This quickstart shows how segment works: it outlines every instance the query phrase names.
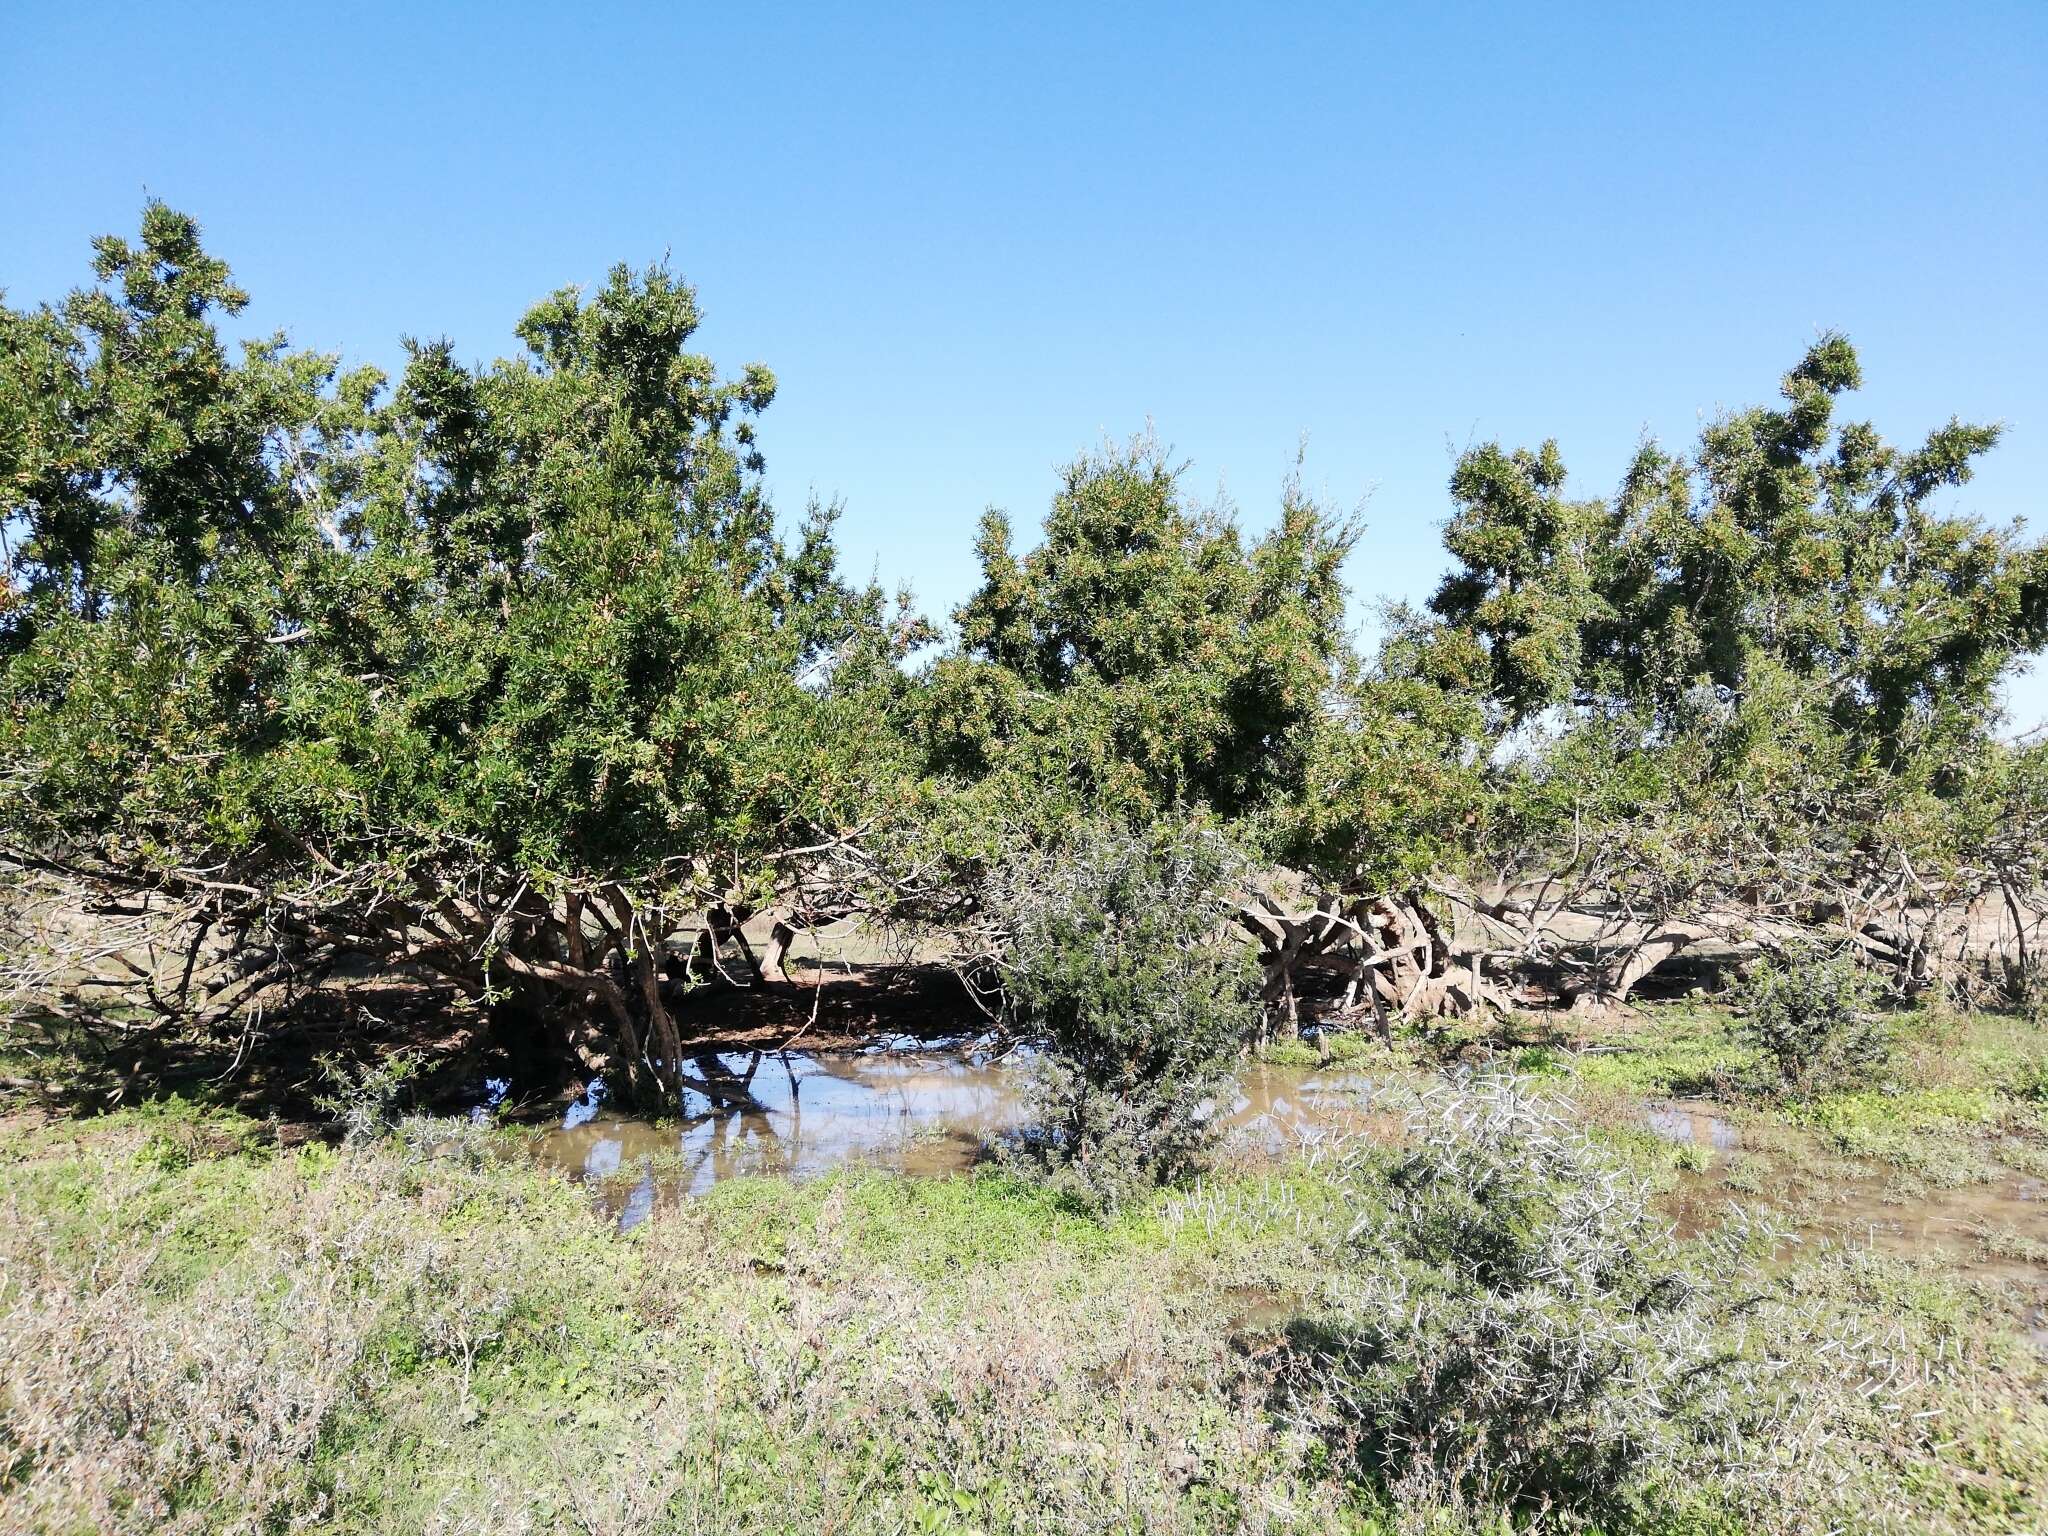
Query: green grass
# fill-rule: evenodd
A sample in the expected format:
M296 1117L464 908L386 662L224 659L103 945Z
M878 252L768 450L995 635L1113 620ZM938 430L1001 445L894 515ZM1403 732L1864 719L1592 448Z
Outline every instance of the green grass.
M1629 1025L1607 1027L1570 1055L1570 1076L1589 1086L1648 1097L1721 1097L1757 1067L1757 1051L1742 1041L1727 1011L1693 1004L1668 1004L1645 1007Z
M1279 1039L1267 1043L1259 1052L1260 1059L1274 1065L1297 1067L1338 1067L1362 1063L1373 1063L1385 1060L1386 1047L1376 1034L1364 1029L1329 1029L1316 1041L1297 1039Z

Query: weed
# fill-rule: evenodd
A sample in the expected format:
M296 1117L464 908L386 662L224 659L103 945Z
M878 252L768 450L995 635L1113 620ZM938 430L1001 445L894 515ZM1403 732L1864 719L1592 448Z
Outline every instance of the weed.
M316 1065L327 1089L313 1098L314 1105L325 1115L348 1143L380 1139L397 1125L410 1080L421 1070L425 1059L417 1053L404 1052L376 1061L353 1065L329 1054L317 1058Z
M864 1171L807 1184L743 1179L656 1214L621 1241L583 1193L439 1122L403 1118L395 1135L278 1153L257 1149L253 1123L172 1104L76 1121L0 1122L0 1529L194 1533L268 1530L693 1533L1108 1532L1490 1536L1601 1523L1610 1536L1807 1529L2000 1532L2043 1528L2048 1459L2048 1376L1975 1289L1875 1253L1833 1251L1774 1269L1754 1232L1680 1245L1643 1208L1640 1185L1521 1087L1468 1083L1429 1091L1406 1146L1318 1143L1294 1162L1130 1196L1109 1221L1079 1212L1042 1182L997 1172L925 1182Z

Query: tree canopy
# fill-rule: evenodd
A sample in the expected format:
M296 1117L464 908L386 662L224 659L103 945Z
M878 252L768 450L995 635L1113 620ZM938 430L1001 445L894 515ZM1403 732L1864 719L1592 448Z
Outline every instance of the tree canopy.
M1188 497L1182 467L1150 436L1085 453L1066 468L1033 548L991 510L975 541L982 574L944 645L910 605L840 575L829 506L785 520L768 501L757 422L776 392L765 366L724 373L694 350L696 294L661 265L549 295L518 321L514 357L470 365L445 341L411 342L397 381L271 336L232 347L221 332L247 301L189 217L151 203L137 240L99 240L90 284L56 305L0 310L0 511L9 568L0 621L0 842L21 878L121 917L135 942L100 943L133 1007L202 1030L308 1005L338 976L405 976L441 1007L519 999L550 1020L565 1056L672 1089L690 1030L675 1013L702 972L683 928L723 936L764 907L966 922L994 876L1109 827L1200 826L1293 883L1236 893L1267 960L1266 1003L1293 1007L1296 966L1333 965L1375 1007L1483 1006L1491 966L1560 963L1607 1001L1708 926L1835 923L1915 986L1928 977L1939 912L2040 887L2043 754L1998 739L1998 684L2048 640L2048 547L1952 509L1997 429L1952 422L1909 449L1840 414L1861 368L1846 339L1824 336L1782 380L1781 403L1724 415L1684 457L1646 443L1611 498L1571 496L1559 447L1471 449L1450 476L1449 572L1425 611L1394 610L1377 651L1353 643L1343 565L1367 530L1286 482L1265 532ZM48 1007L104 1008L73 987L78 949L14 967ZM1559 927L1565 908L1597 920L1592 938Z
M853 702L861 647L887 649L878 594L851 590L836 575L829 514L815 510L786 544L763 493L753 421L775 392L762 366L727 380L687 345L699 321L694 294L664 269L616 269L594 295L558 291L520 321L521 356L484 367L463 366L446 343L414 344L398 387L270 338L231 360L215 325L245 302L188 218L152 204L138 245L99 243L96 287L33 313L6 312L0 394L13 574L0 642L6 669L4 820L14 846L89 877L170 890L224 923L260 926L279 975L403 955L478 992L509 976L607 996L636 1056L671 1029L654 985L668 915L771 881L779 852L827 838L860 815L894 757L877 715ZM609 947L636 975L615 975L582 942L590 902Z
M1835 421L1839 398L1861 385L1859 359L1846 339L1829 334L1814 345L1781 384L1784 407L1741 410L1711 423L1689 459L1645 443L1611 501L1575 501L1564 495L1565 467L1555 441L1513 453L1488 443L1462 455L1450 480L1456 510L1444 540L1456 563L1430 604L1451 629L1444 665L1516 724L1553 707L1634 708L1674 721L1707 701L1740 692L1771 667L1818 686L1831 721L1892 758L1925 731L1980 733L1993 709L1995 685L2019 656L2048 644L2048 549L1939 506L1939 492L1965 484L2000 431L1953 420L1912 450L1889 446L1870 423Z

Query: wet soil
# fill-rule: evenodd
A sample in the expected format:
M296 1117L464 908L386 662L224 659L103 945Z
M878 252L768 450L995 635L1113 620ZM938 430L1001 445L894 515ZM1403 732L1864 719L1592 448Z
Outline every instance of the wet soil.
M1643 1107L1644 1126L1661 1139L1711 1150L1705 1167L1681 1175L1665 1204L1683 1234L1704 1229L1736 1202L1759 1206L1788 1218L1804 1240L1862 1246L1907 1257L1934 1257L1953 1272L1973 1278L2048 1286L2048 1180L1993 1166L1991 1179L1943 1189L1901 1179L1889 1170L1853 1161L1802 1163L1775 1152L1746 1149L1739 1127L1710 1101L1661 1100Z

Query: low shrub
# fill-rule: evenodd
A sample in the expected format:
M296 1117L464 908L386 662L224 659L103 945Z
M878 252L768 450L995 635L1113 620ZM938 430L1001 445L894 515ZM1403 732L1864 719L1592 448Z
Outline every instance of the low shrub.
M1008 936L1004 954L1006 1002L1017 1031L1039 1049L1031 1090L1036 1131L1026 1151L1086 1202L1112 1209L1136 1189L1186 1171L1210 1137L1216 1107L1259 1020L1255 957L1227 929L1227 895L1241 876L1241 858L1222 837L1203 828L1158 826L1143 830L1087 823L1054 847L1019 856L990 881L985 902Z
M1608 1511L1639 1487L1681 1436L1684 1379L1708 1368L1713 1352L1701 1292L1676 1258L1668 1234L1649 1212L1645 1187L1540 1104L1522 1081L1504 1077L1449 1082L1423 1096L1398 1154L1369 1153L1345 1174L1357 1214L1342 1246L1347 1260L1327 1317L1304 1334L1298 1384L1313 1418L1377 1482L1408 1500Z
M1537 1096L1526 1080L1500 1076L1450 1079L1419 1096L1399 1146L1350 1152L1336 1174L1351 1213L1316 1308L1293 1326L1281 1393L1285 1411L1352 1466L1375 1495L1422 1521L1433 1512L1507 1511L1515 1529L1667 1529L1699 1516L1703 1528L1826 1529L1868 1492L1854 1484L1868 1469L1839 1447L1898 1438L1923 1455L1925 1439L1897 1331L1765 1276L1783 1234L1736 1208L1711 1236L1683 1244L1652 1208L1649 1186Z
M1743 1035L1760 1050L1776 1073L1774 1087L1800 1095L1853 1088L1867 1084L1888 1061L1892 1042L1886 1020L1876 1011L1877 981L1850 955L1801 946L1765 961L1747 978L1741 1000L1745 1013Z
M355 1143L379 1139L395 1129L401 1120L403 1106L410 1095L409 1082L425 1064L423 1056L407 1051L382 1060L353 1065L329 1054L319 1057L315 1063L327 1088L312 1098L315 1105L347 1142Z

